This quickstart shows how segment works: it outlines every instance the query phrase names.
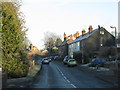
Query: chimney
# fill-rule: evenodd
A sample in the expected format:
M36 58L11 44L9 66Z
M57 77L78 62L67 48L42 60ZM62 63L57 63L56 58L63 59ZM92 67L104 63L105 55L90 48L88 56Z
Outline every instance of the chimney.
M82 32L82 36L86 34L86 32L83 28Z
M68 38L70 37L66 37L66 40L70 39Z
M76 34L76 38L79 37L79 32L77 30Z
M91 24L88 29L89 29L89 33L90 33L94 30L93 29Z
M76 33L73 35L75 39L77 38L77 34Z
M65 31L64 34L64 41L65 41L67 37Z
M78 31L73 35L75 39L78 37L79 37L79 32Z
M71 33L70 38L70 40L73 40L73 35Z
M100 29L100 25L98 25L98 29Z

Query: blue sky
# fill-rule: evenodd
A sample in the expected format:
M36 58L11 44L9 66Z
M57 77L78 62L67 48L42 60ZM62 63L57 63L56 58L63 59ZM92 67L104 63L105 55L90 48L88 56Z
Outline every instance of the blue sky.
M29 38L33 45L37 46L39 49L43 48L44 43L43 42L42 40L44 36L44 32L46 32L48 31L56 33L56 34L61 36L62 40L63 38L63 34L65 31L67 35L72 34L73 34L77 31L79 31L81 35L81 30L84 29L85 29L87 33L89 25L93 25L93 29L95 29L100 25L104 27L110 32L115 31L109 27L112 25L113 25L117 27L118 25L118 1L116 0L22 0L22 5L21 9L25 16L26 24L27 28L29 29L27 33L27 37Z

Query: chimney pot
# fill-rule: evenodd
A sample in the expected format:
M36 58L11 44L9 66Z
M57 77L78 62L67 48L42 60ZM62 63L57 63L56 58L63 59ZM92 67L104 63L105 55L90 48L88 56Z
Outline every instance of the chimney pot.
M77 36L76 38L79 37L79 32L78 31L76 32Z
M90 33L94 30L93 29L91 24L88 29L89 29L89 33Z
M100 25L98 25L98 29L100 29Z
M70 35L70 39L73 40L73 35Z
M64 41L65 41L67 37L65 31L64 34Z
M83 28L82 32L82 36L86 34L86 32Z

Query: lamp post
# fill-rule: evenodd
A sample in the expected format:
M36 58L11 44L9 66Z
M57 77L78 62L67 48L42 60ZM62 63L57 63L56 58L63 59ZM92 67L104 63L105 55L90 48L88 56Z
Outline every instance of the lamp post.
M114 64L114 69L113 69L115 77L116 77L116 79L114 83L114 86L117 87L118 87L118 63L116 62ZM117 37L116 39L117 34L116 27L114 26L109 26L113 29L115 29L115 42L116 54L115 58L116 56L115 60L116 59L117 62L118 57L117 50Z
M116 54L116 61L118 59L117 54L117 37L116 39L117 35L117 31L115 26L109 26L114 29L115 29L115 42Z

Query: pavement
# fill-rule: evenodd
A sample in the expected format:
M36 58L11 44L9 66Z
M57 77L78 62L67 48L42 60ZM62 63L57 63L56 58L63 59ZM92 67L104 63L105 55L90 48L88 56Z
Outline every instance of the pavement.
M43 65L35 65L33 69L28 73L27 77L20 78L10 79L7 80L7 88L24 88L28 86L30 83L31 85L31 83L34 79L39 71L41 70L42 66Z
M116 77L113 71L108 69L104 70L99 70L104 67L100 67L98 68L94 67L94 68L82 65L78 66L81 67L79 69L85 72L95 76L97 78L109 83L113 85L114 85L115 88L120 86L118 82L119 82L119 78Z

